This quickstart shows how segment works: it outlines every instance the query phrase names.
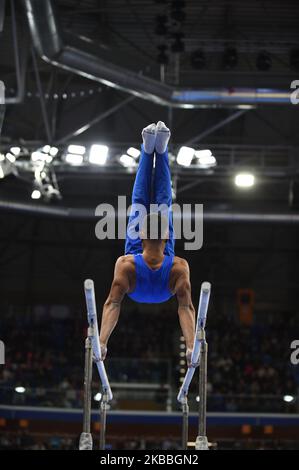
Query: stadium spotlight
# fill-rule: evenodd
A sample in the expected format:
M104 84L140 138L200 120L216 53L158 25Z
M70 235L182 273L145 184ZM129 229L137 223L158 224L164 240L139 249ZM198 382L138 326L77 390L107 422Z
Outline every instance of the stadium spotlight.
M31 156L31 160L34 162L40 161L44 161L45 160L45 156L46 156L44 153L39 150L32 152Z
M50 145L46 145L41 148L33 152L32 151L31 158L32 162L36 162L40 161L48 163L51 163L53 159L57 154L59 150L57 147L51 147Z
M294 396L290 395L284 395L283 400L285 401L283 402L290 403L294 401Z
M41 194L40 190L36 189L34 189L31 194L31 198L35 200L37 200L41 198Z
M253 174L249 173L240 173L235 176L235 185L238 187L243 188L247 188L252 187L255 183L255 177Z
M68 153L67 155L66 153L65 160L66 162L72 165L81 165L83 162L83 155L78 154L74 154Z
M49 154L53 157L55 157L57 154L59 150L57 147L51 147L49 151Z
M15 155L13 155L13 154L9 152L9 153L6 154L6 159L11 163L15 163L16 159Z
M42 151L45 153L49 153L50 149L51 149L50 145L46 145L42 147Z
M82 145L70 144L67 149L67 152L70 154L75 154L84 155L86 150L86 147Z
M127 154L130 156L136 159L140 156L140 150L133 147L130 147L129 149L128 147Z
M20 154L21 150L21 148L16 146L13 147L12 148L11 146L10 151L13 155L18 156Z
M216 159L212 154L211 150L207 149L202 149L204 150L199 150L195 151L195 155L198 160L198 164L202 167L205 168L209 168L217 165Z
M100 144L93 144L90 149L89 156L89 162L93 164L100 165L105 165L108 157L108 153L109 149L108 146Z
M126 154L122 154L120 158L120 163L125 167L134 167L136 164L136 162L134 158L133 157Z
M192 148L184 146L182 146L179 151L177 157L177 162L179 165L186 166L190 166L191 163L194 155L195 150Z

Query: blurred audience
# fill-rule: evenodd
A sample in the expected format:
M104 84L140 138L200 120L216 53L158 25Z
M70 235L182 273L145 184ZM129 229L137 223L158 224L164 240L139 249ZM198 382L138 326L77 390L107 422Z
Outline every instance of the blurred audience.
M208 408L212 411L298 411L296 400L287 403L281 398L286 395L296 396L299 385L299 368L290 364L290 345L293 339L299 339L298 315L289 315L287 321L285 315L267 314L250 327L241 325L234 315L227 317L213 312L208 321L207 335L209 344L208 382ZM1 314L0 337L6 344L6 365L0 369L0 403L8 403L17 405L78 407L82 405L82 390L84 359L84 341L86 333L86 323L81 313L71 312L66 308L50 309L48 313L37 308L23 314L11 310ZM172 305L159 311L124 310L118 325L109 342L107 364L110 380L114 382L142 382L161 384L169 383L171 377L173 389L177 390L182 369L179 344L181 335L176 312ZM30 394L10 393L18 385L30 390ZM94 388L98 390L98 380L96 376ZM196 394L196 380L192 389Z
M21 432L0 434L0 450L78 450L78 445L77 439L73 436L64 436L31 434L23 431ZM299 441L272 439L235 439L220 440L211 443L210 450L299 450ZM166 440L160 441L137 439L125 440L109 440L106 446L107 450L167 450L180 450L180 442L173 440Z

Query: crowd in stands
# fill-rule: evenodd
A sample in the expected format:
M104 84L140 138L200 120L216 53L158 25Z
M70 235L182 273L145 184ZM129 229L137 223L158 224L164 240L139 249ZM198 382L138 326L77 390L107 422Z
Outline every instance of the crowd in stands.
M241 325L235 314L224 316L214 311L209 317L207 331L209 346L208 383L209 409L215 411L299 411L296 399L287 403L281 398L286 395L296 396L299 388L299 367L290 363L291 341L299 337L298 315L291 313L283 315L265 314L250 326ZM6 364L0 367L0 403L77 407L82 405L82 391L84 359L84 340L86 333L86 323L81 313L60 309L46 311L38 309L23 312L12 310L1 312L0 335L6 346ZM122 312L119 323L108 345L107 368L111 382L141 382L166 384L170 382L175 391L178 387L182 368L179 345L181 333L175 308L165 308L152 312L136 310ZM11 392L18 385L30 390L30 395Z
M55 436L37 436L25 431L21 431L16 433L0 433L0 450L71 450L76 449L74 439L70 437Z
M26 431L22 431L14 433L0 433L0 450L78 450L78 438L73 436L45 435L33 434ZM220 440L210 443L210 450L299 450L299 442L294 440L264 439L253 439L249 438L239 439L232 439ZM107 450L165 450L180 450L180 442L175 440L167 440L159 441L149 440L147 441L134 439L128 440L108 440L106 447Z

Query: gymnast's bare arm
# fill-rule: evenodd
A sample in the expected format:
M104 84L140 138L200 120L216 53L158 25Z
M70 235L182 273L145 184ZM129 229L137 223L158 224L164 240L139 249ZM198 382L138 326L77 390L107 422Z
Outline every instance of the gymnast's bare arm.
M191 364L191 357L193 346L195 331L195 310L192 302L191 293L191 288L189 268L188 262L184 258L175 257L175 261L173 269L173 274L175 279L174 288L178 303L178 311L179 319L186 345L186 357L188 368Z
M130 289L130 277L131 265L129 256L122 256L116 261L113 280L110 291L103 308L100 335L100 340L102 357L103 361L106 357L108 340L118 321L120 312L121 303L125 295Z

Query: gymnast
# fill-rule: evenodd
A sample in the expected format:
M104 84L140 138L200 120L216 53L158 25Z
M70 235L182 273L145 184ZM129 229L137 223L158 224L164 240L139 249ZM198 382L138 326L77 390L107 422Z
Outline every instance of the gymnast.
M106 357L108 340L118 321L122 301L126 293L134 302L145 303L163 303L175 295L178 302L178 315L186 346L186 357L188 368L191 364L191 356L195 332L195 312L191 297L191 288L188 261L174 255L174 234L171 210L172 200L171 177L168 156L168 144L170 136L170 131L163 122L159 121L157 125L152 123L142 130L143 143L141 147L141 154L132 194L132 206L127 228L125 248L125 254L117 259L114 272L114 277L108 297L104 304L100 332L100 339L102 359ZM141 224L140 231L136 219L138 212L136 208L138 204L142 204L146 210L146 214ZM167 214L161 210L150 212L150 204L156 204L160 207L166 207ZM153 227L158 227L153 237ZM138 236L134 236L133 231L138 230Z

